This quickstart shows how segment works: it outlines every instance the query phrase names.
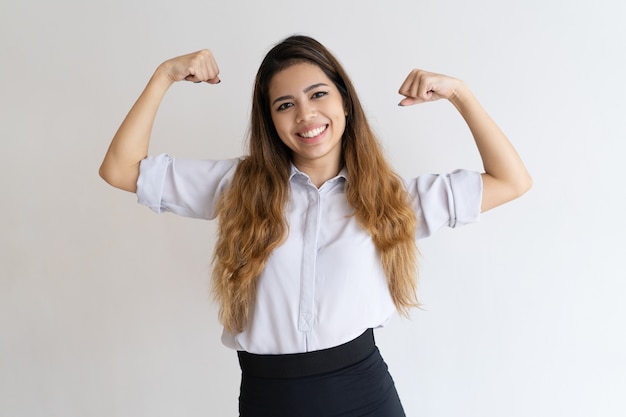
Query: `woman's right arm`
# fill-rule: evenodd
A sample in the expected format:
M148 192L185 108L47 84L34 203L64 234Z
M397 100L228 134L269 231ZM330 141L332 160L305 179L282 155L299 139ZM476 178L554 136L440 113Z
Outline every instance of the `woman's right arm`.
M99 174L108 183L117 188L131 192L136 192L136 185L139 174L139 164L147 156L150 136L158 108L166 92L174 82L184 80L195 82L219 83L219 68L210 50L203 50L164 61L158 68L116 132L100 167Z

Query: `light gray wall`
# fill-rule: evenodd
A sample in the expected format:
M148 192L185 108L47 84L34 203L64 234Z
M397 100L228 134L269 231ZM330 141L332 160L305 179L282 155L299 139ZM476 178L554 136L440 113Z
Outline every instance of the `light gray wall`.
M445 230L422 244L420 297L426 308L377 332L378 342L392 372L409 416L435 417L464 416L622 416L626 414L625 254L626 208L622 165L626 148L624 62L626 3L619 1L390 1L186 1L3 1L0 5L0 310L0 416L235 416L239 377L235 354L219 344L220 328L207 293L214 224L153 213L135 203L135 196L107 187L96 172L113 133L158 64L169 57L207 47L213 50L223 71L221 86L178 84L167 95L154 130L152 153L168 152L180 157L219 158L240 155L248 117L253 76L262 57L271 45L293 32L314 35L336 53L352 76L371 120L397 170L404 176L462 168L480 169L480 161L466 128L450 104L443 102L406 109L396 107L398 87L413 66L464 78L518 148L536 181L533 190L521 199L484 215L480 223L457 230Z

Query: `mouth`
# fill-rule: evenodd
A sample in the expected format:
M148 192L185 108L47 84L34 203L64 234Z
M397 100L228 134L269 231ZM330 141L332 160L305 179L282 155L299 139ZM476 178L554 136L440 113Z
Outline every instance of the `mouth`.
M318 136L325 132L328 127L328 125L324 125L304 132L301 132L297 133L297 137L298 136L305 139L310 139Z

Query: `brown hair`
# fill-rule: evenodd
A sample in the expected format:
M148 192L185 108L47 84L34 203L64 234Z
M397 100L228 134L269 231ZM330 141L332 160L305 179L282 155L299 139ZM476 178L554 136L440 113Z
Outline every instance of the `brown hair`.
M250 309L255 301L256 282L273 250L284 241L288 232L284 211L289 194L289 178L292 153L280 139L272 122L268 92L271 79L277 73L294 64L305 62L317 65L335 85L341 94L347 111L345 131L342 140L342 161L347 171L345 191L347 200L359 225L369 232L380 255L392 298L399 312L406 315L410 307L416 306L417 250L415 242L416 218L401 180L392 170L384 158L382 150L368 123L355 90L344 69L328 50L314 39L304 36L292 36L273 47L265 57L256 75L249 133L249 155L239 163L231 185L223 194L218 202L219 234L215 250L212 292L220 308L219 319L230 332L242 331L246 327Z

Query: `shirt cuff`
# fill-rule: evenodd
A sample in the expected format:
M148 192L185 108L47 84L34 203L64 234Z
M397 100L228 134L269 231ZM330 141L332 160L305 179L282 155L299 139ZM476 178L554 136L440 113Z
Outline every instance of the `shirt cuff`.
M457 170L449 174L449 178L450 186L453 197L454 209L454 213L451 214L449 227L456 227L479 221L480 217L482 197L482 178L480 173L467 170Z
M172 157L166 154L160 154L160 155L143 159L140 163L140 173L138 178L136 195L139 203L148 207L157 213L162 213L166 210L162 206L162 197L167 170L172 161Z

